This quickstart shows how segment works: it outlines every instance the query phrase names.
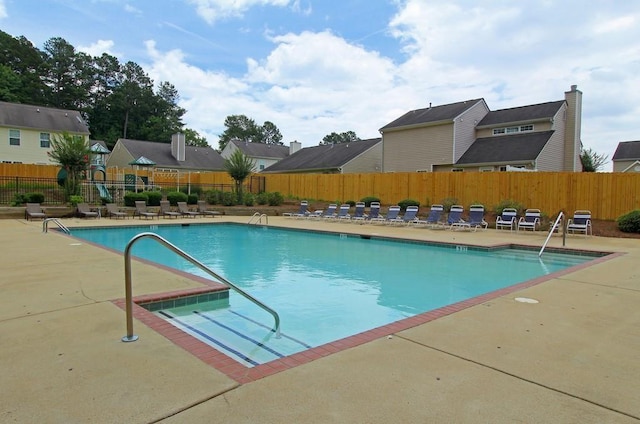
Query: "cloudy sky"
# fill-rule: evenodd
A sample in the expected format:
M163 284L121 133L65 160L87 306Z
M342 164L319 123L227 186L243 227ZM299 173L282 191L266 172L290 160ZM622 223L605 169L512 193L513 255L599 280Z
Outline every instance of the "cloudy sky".
M204 135L214 148L228 115L243 114L262 124L265 120L275 123L283 134L285 144L298 139L305 147L316 145L328 133L353 130L362 138L378 137L380 128L409 110L483 97L491 110L561 100L574 83L583 93L582 145L611 158L619 141L640 140L640 1L605 0L343 0L0 0L0 29L14 36L23 35L41 49L47 39L60 36L78 49L97 56L106 51L121 60L138 62L156 82L168 81L175 85L181 96L181 106L187 109L185 124Z

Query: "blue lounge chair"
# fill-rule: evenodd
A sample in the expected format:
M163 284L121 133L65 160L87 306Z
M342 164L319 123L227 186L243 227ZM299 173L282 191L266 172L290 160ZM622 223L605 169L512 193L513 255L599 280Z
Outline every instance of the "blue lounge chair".
M304 200L300 202L299 210L296 212L289 212L283 213L284 218L285 217L289 217L302 218L307 216L308 212L308 201Z
M540 228L540 223L541 213L539 209L527 209L524 216L519 219L517 226L517 231L531 229L529 230L535 231Z
M418 206L407 206L406 210L403 216L399 217L400 223L404 223L404 224L408 225L417 221L418 221L417 215L419 208Z
M371 202L368 216L366 218L365 222L370 223L376 223L380 222L384 220L384 216L380 214L380 203L378 202Z
M462 228L466 228L473 229L473 231L477 231L478 228L485 229L488 227L488 223L485 221L484 216L485 211L483 205L471 205L469 211L469 220L459 225Z
M331 219L335 218L336 214L337 204L330 204L325 211L318 213L318 210L314 216L310 217L319 219L322 218L327 219Z
M449 229L453 229L466 221L462 220L462 215L465 209L460 205L452 205L449 212L447 219L447 224L449 227Z
M402 219L399 215L401 210L400 206L396 205L392 205L394 206L390 206L385 217L381 222L385 224L392 224L403 223Z
M335 215L334 219L342 220L346 220L350 219L350 215L349 213L351 206L348 204L342 204L339 209L337 214Z
M501 214L497 216L496 221L496 229L503 229L508 228L511 232L516 228L517 218L517 210L514 208L504 208Z
M350 218L351 220L356 221L364 221L367 217L366 213L365 212L365 203L363 202L357 202L355 206L355 210L353 215Z
M439 227L444 228L444 223L442 220L442 216L444 209L443 205L439 204L435 204L431 206L429 214L425 220L419 220L415 221L416 224L421 225L425 225L429 227L434 228Z
M579 210L574 213L573 218L569 219L567 227L567 233L583 233L586 235L592 234L591 216L591 212L587 210Z

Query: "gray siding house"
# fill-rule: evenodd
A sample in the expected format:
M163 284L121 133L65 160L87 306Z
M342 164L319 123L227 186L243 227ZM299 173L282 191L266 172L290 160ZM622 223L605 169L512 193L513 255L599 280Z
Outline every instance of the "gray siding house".
M246 156L250 158L255 162L255 166L252 172L260 172L297 151L301 149L301 145L298 141L291 142L290 147L279 145L261 143L245 142L238 139L234 139L229 142L222 151L221 155L224 159L228 159L236 150L240 150Z
M640 141L628 141L624 142L620 142L617 147L612 159L613 165L613 172L640 172Z
M490 111L483 99L474 99L456 103L411 111L381 128L383 143L383 172L487 171L526 170L577 172L582 170L580 159L581 146L580 135L582 94L575 85L565 95L565 99L538 104Z

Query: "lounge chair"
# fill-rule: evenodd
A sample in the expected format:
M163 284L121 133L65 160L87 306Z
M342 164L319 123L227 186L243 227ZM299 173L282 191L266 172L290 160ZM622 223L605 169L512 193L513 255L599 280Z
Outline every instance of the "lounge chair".
M211 210L208 210L207 207L206 201L201 200L197 202L197 211L199 215L215 217L216 215L220 215L220 212Z
M147 209L146 202L143 200L139 201L135 201L135 206L134 217L137 216L141 219L143 216L146 219L159 217L158 213L149 211Z
M449 227L449 229L454 229L454 227L458 227L466 222L462 219L462 215L464 211L463 206L459 205L452 205L448 214L447 220L447 224Z
M401 223L408 225L412 223L414 223L418 221L417 215L419 208L418 206L407 206L405 213L398 219L402 222L398 222Z
M317 211L316 212L312 218L316 218L321 219L321 218L328 219L333 219L336 215L337 204L330 204L327 208L326 210L321 212Z
M516 230L517 220L517 210L514 208L504 208L501 214L497 216L495 225L497 230L507 228L511 231Z
M365 212L365 203L363 202L357 202L355 206L354 214L349 218L353 221L359 221L364 222L367 217L368 217L366 213Z
M583 233L586 235L592 235L591 212L587 210L579 210L574 212L573 218L568 219L567 229L567 233Z
M350 211L351 206L348 204L342 204L339 209L337 214L335 215L334 219L341 220L347 220L351 217L349 213Z
M87 203L78 203L77 206L77 211L80 216L80 217L89 218L99 218L100 216L99 210L92 210Z
M175 218L181 217L181 213L171 210L170 203L168 200L162 200L164 201L160 201L160 215L164 217Z
M396 224L401 223L403 222L401 216L400 218L400 213L401 209L399 205L393 205L389 207L389 208L386 215L383 220L379 221L385 224Z
M517 231L531 229L529 230L535 231L540 228L540 223L541 213L539 209L527 209L524 216L519 219L517 225Z
M25 215L25 219L28 220L36 218L46 219L47 217L46 213L39 203L26 203Z
M107 214L110 218L114 217L118 218L122 217L123 219L127 217L127 213L123 211L121 211L115 203L108 203L106 204Z
M306 217L308 213L308 201L304 200L300 202L299 210L296 212L287 212L282 214L282 216L286 217L301 218Z
M460 224L460 227L464 228L467 227L475 232L479 228L485 229L488 227L488 223L485 221L484 216L485 210L483 205L471 205L469 210L469 214L468 221Z
M195 211L191 211L188 207L187 203L185 202L177 202L178 212L183 216L195 218L199 215L199 213Z
M375 223L384 221L384 216L380 214L380 203L378 202L371 202L370 204L370 208L368 216L366 218L365 222L370 223Z
M442 216L444 209L443 205L439 204L435 204L431 206L429 214L425 220L419 220L415 221L415 224L420 225L424 225L433 228L439 227L444 228L444 223L442 220Z

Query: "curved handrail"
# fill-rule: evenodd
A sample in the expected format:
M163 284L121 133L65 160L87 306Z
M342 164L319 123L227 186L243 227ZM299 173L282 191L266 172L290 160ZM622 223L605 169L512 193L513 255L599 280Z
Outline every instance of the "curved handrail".
M548 235L538 254L539 258L541 256L551 237L554 231L557 227L560 222L560 221L564 219L564 212L560 211L554 223L551 227Z
M70 230L56 218L47 218L43 220L43 232L46 233L48 232L48 222L54 222L64 233L69 234L70 234Z
M268 225L268 217L266 214L258 212L255 212L252 216L248 222L248 224L253 224L251 223L258 225L256 224L262 223L262 216L263 218L264 216L266 225ZM259 218L254 222L254 218L257 217Z
M122 342L131 342L137 340L139 337L133 334L133 305L132 292L131 269L131 249L134 243L143 238L152 238L193 264L197 266L206 273L222 282L252 302L271 314L274 318L275 322L274 330L278 339L280 336L280 318L277 312L213 271L197 260L179 248L160 236L154 233L146 232L134 236L128 243L124 251L125 269L125 280L126 314L127 335L122 338Z

